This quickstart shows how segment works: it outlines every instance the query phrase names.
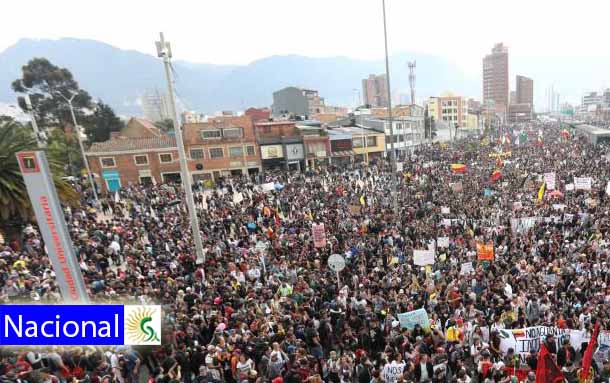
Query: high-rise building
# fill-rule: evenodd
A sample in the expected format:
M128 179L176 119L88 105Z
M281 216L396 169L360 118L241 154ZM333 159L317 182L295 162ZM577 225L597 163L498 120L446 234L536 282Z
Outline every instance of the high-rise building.
M385 74L377 75L371 74L368 78L362 80L363 96L363 103L371 106L372 107L388 107L387 89L387 85L386 78Z
M497 43L493 48L491 54L485 56L483 60L483 101L486 105L488 101L494 102L496 111L506 111L509 101L509 75L508 48L501 43Z
M145 92L141 98L141 105L144 116L149 120L155 122L172 118L170 104L171 102L167 94L156 89Z
M524 76L518 75L516 77L516 102L514 103L521 104L528 104L533 105L533 80Z

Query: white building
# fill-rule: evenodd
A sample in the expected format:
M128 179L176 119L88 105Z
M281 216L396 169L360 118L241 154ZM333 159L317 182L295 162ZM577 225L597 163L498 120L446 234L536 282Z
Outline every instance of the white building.
M165 92L161 92L157 89L153 90L150 90L143 94L141 98L141 107L145 118L153 122L161 121L163 120L172 118L171 113L170 98Z

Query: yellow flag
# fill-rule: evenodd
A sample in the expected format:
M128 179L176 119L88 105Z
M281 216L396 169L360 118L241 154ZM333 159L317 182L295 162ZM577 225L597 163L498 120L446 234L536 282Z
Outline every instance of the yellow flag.
M538 192L538 201L542 201L545 191L545 183L543 182Z
M359 200L361 205L364 206L366 205L366 203L363 195L361 195Z

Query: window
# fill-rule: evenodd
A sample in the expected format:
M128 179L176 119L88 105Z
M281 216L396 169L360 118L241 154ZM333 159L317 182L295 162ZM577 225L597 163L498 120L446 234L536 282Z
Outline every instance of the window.
M214 159L223 157L223 149L221 148L210 148L209 151L210 154L210 158Z
M223 130L223 137L228 138L241 138L242 136L242 128L226 128L224 129Z
M135 164L138 165L148 165L148 155L135 155L134 158Z
M377 141L375 136L367 136L366 139L367 145L368 147L372 147L377 146Z
M264 126L263 129L263 133L271 133L271 127L269 126Z
M201 135L202 139L206 140L207 139L214 139L221 138L221 131L218 129L211 129L207 130L201 130Z
M160 162L163 163L170 163L173 161L172 154L170 153L163 153L159 155Z
M243 157L243 148L241 147L230 147L229 149L229 153L230 157Z
M190 158L194 160L199 159L203 159L204 157L204 150L200 148L196 148L198 149L191 149L190 152Z
M355 148L359 148L363 147L363 142L362 137L354 137L352 141L353 141L353 147Z
M103 168L109 168L116 167L115 161L114 157L102 157L100 160Z
M255 154L255 147L253 146L247 146L246 148L246 152L248 156L254 156Z

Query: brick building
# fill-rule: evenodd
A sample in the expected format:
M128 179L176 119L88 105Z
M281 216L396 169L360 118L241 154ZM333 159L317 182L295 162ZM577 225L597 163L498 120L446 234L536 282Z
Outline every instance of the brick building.
M252 120L253 122L264 121L268 121L271 116L271 109L269 108L256 108L252 107L247 109L244 113L244 115L249 116Z
M189 170L193 176L194 180L204 180L229 175L255 174L259 172L261 165L258 145L254 131L252 120L249 116L221 116L210 118L205 123L185 124L183 129L185 146L187 153Z

